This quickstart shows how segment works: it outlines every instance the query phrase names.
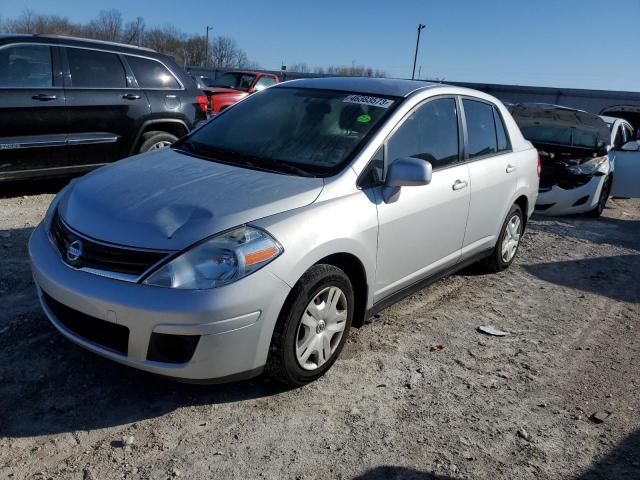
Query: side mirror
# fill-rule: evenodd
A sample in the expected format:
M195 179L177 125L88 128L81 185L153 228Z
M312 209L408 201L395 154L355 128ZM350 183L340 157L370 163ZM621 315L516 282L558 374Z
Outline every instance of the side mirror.
M396 201L400 192L401 187L406 186L415 186L426 185L430 183L432 178L432 165L429 161L408 157L399 158L392 162L387 172L384 185L382 190L383 198L385 203L391 203Z
M636 141L630 141L621 146L621 150L624 151L639 151L640 149L640 144Z

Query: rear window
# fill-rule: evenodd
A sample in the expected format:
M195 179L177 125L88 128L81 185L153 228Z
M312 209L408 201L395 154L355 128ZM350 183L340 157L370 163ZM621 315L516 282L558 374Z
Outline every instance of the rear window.
M174 76L164 65L157 61L150 59L128 55L126 58L140 87L148 89L179 89L180 85Z
M0 87L29 88L40 88L52 86L52 74L51 51L48 46L34 45L26 45L24 46L16 46L0 49Z
M127 85L125 72L124 68L117 55L112 53L74 48L66 48L71 78L72 87L95 88L125 88Z
M470 160L471 159L497 153L497 140L493 109L491 105L483 102L465 99L464 98L463 103L466 121L468 136L468 147Z

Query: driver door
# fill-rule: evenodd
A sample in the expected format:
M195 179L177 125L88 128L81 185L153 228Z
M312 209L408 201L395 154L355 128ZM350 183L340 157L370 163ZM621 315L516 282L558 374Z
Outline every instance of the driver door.
M470 192L470 182L468 165L461 163L460 148L460 131L457 105L454 97L439 97L420 104L402 120L385 144L385 158L386 166L398 158L409 157L419 158L431 162L433 169L432 181L427 185L402 187L397 199L386 204L382 199L378 203L378 218L379 224L377 265L374 298L376 302L435 273L456 263L460 260L469 208ZM376 192L377 198L382 198L381 192Z
M622 125L624 141L622 147L615 150L613 181L611 195L615 197L636 198L640 198L640 143L632 139L630 126Z

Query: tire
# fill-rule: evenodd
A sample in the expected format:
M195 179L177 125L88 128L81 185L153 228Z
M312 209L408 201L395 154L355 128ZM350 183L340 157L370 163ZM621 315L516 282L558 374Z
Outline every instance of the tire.
M515 258L517 253L524 227L524 217L521 209L517 204L513 204L502 225L500 235L492 253L484 262L484 266L490 271L495 273L504 270L509 267ZM504 255L503 249L505 241L509 236L511 240L515 240L515 244L511 243L508 255ZM515 227L517 233L512 231ZM514 218L517 218L517 222L515 222ZM511 223L511 228L508 227Z
M612 182L609 174L603 183L599 198L596 207L584 213L586 214L584 215L595 218L600 217L604 210L610 194Z
M143 153L148 151L167 147L179 139L173 135L163 131L152 131L144 134L144 138L143 142L140 147L138 153Z
M265 371L274 380L293 387L302 386L319 378L331 367L338 357L346 341L353 318L355 304L352 285L347 275L340 269L331 265L320 264L312 267L306 272L293 288L278 318L272 338ZM316 303L319 299L325 298L325 294L330 301L332 294L336 304L335 310L329 307L313 308L311 304L322 306L330 302ZM328 343L328 349L320 348L314 351L315 347L325 347ZM321 357L323 351L331 353ZM335 318L331 317L331 312L336 312Z

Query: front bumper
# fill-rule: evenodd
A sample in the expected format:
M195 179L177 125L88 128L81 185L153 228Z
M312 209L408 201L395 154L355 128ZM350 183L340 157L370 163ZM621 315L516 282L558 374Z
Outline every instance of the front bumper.
M585 184L579 187L571 189L564 189L556 185L552 186L550 190L539 191L536 203L535 213L548 216L574 214L586 212L596 207L600 196L601 189L605 181L606 175L595 175Z
M265 268L235 283L211 290L181 290L155 287L111 279L74 269L63 262L47 236L44 225L40 223L29 240L29 253L33 274L43 309L52 324L66 337L75 343L98 354L123 364L157 374L193 381L212 381L257 375L265 364L274 326L282 306L290 290L289 286ZM129 329L126 352L118 352L87 339L66 327L64 322L56 317L46 300L46 296L73 310L102 321L124 326ZM153 333L169 335L196 335L200 337L190 360L183 363L170 363L148 359L150 340Z

